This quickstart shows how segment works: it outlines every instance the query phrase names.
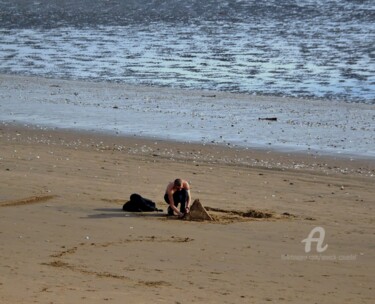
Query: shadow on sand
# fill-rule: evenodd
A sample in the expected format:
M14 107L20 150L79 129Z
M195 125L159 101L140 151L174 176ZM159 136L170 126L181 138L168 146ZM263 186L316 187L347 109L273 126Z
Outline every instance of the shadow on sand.
M162 212L126 212L119 208L99 208L93 210L101 213L90 214L85 218L94 219L102 219L118 217L166 217L166 214Z

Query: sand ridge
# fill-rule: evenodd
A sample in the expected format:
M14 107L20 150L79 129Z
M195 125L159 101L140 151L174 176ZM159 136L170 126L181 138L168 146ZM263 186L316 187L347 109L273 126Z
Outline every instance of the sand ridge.
M25 205L34 204L44 202L52 199L56 196L50 195L45 195L43 196L33 196L16 200L4 201L0 201L0 207L20 206Z

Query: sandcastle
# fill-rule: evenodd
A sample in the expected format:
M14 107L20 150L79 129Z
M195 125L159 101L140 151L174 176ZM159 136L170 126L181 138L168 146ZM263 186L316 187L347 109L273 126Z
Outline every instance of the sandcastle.
M185 216L182 218L186 220L197 221L213 221L213 219L209 214L205 208L203 206L199 200L200 199L195 199L193 203L190 208L190 213L185 215Z

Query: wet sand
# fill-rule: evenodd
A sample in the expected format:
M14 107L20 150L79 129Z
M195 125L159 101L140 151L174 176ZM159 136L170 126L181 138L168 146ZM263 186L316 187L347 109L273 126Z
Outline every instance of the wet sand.
M0 303L7 303L156 303L266 303L373 303L375 279L371 270L374 266L374 162L370 160L354 160L256 150L243 150L213 145L187 144L164 141L27 127L2 123L0 127L0 241L4 245L0 247ZM193 222L167 218L164 213L131 214L121 211L122 204L135 192L152 199L164 210L163 193L168 182L179 176L191 181L193 198L199 198L215 217L215 222ZM316 243L312 243L311 251L306 253L304 241L315 226L325 229L324 245L329 245L324 252L317 252ZM249 209L272 217L255 218L244 216Z
M299 151L313 155L334 155L353 159L368 158L375 159L375 105L360 104L296 98L285 98L273 96L258 96L215 91L193 90L183 90L174 88L147 86L137 86L120 83L84 81L78 81L0 74L0 121L37 125L42 127L81 130L89 130L96 133L143 137L206 144L224 145L235 149L256 147L276 151Z

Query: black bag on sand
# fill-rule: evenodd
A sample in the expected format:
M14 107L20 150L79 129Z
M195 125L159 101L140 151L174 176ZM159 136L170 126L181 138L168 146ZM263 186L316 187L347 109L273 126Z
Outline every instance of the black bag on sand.
M134 212L150 212L157 211L162 212L162 210L156 208L156 203L146 198L144 198L140 195L135 193L130 196L130 201L126 202L123 206L123 211Z

